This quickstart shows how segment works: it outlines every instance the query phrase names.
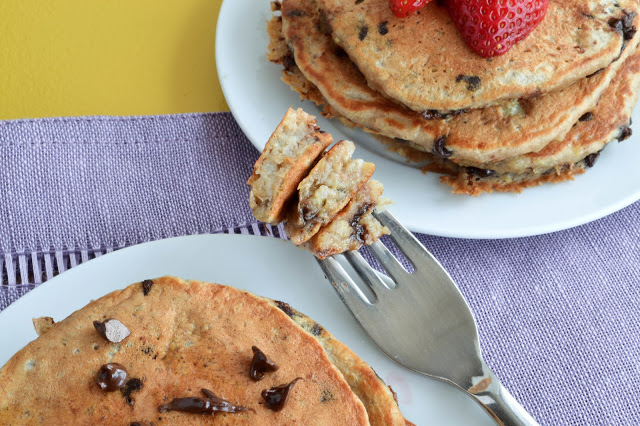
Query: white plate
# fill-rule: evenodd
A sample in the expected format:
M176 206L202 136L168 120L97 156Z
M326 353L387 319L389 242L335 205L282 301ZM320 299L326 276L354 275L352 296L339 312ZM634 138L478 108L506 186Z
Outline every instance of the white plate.
M356 150L357 156L374 162L377 166L375 177L384 184L386 196L394 201L393 211L406 226L415 231L435 235L466 238L502 238L536 235L569 228L594 220L616 211L640 199L640 144L635 136L621 144L614 143L603 152L596 166L574 181L528 189L521 194L485 194L477 198L453 195L445 185L439 183L435 174L424 175L418 170L363 149ZM301 106L300 98L280 79L281 67L268 62L265 57L267 44L266 22L271 16L268 0L225 0L222 5L217 27L216 54L218 74L227 102L240 127L260 151L290 105ZM338 140L344 138L354 139L369 148L378 145L362 132L353 133L337 122L332 122L319 118L320 125ZM317 116L317 108L310 102L304 102L301 107ZM634 121L638 122L640 117L634 115Z
M287 302L320 323L363 358L397 392L401 408L405 416L416 424L461 425L495 425L482 409L463 393L446 384L413 373L397 365L380 352L355 322L319 269L312 256L283 240L254 236L221 234L182 237L152 242L128 248L103 256L71 269L38 287L11 305L0 314L0 329L3 333L0 348L0 366L4 364L11 356L36 336L31 321L33 317L50 316L59 321L94 299L143 279L169 275L231 285L260 295Z

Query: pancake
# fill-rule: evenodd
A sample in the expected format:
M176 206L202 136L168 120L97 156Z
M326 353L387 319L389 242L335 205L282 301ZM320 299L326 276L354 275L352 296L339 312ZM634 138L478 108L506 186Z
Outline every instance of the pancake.
M481 163L500 160L539 150L553 140L562 138L579 118L593 108L621 65L640 40L640 34L633 37L619 58L598 75L583 79L565 89L530 99L513 100L502 105L473 110L461 115L440 119L425 119L422 114L407 109L370 88L356 66L333 41L327 31L327 26L317 8L316 0L284 0L282 6L282 31L293 52L296 65L308 80L321 91L322 97L312 99L319 104L328 103L335 112L360 127L389 137L409 140L419 149L430 152L434 151L434 141L445 137L440 153L448 154L451 161ZM274 18L271 40L274 46L280 42L278 49L284 57L289 55L279 32L280 18ZM636 17L634 23L640 25L640 17Z
M371 213L377 208L381 206L380 198L383 192L383 185L378 181L371 179L360 188L346 207L333 218L329 224L322 228L303 246L320 259L347 251L359 250L364 245L371 245L384 235L389 233L388 229L381 224Z
M492 164L486 164L493 170L500 172L523 173L529 171L536 173L542 173L547 171L551 168L577 162L592 154L599 152L608 142L618 139L625 139L630 136L630 127L631 115L638 96L638 87L640 80L640 51L636 50L633 55L626 61L614 80L592 112L574 126L564 139L554 141L538 152L531 153Z
M327 225L350 201L358 189L366 183L375 171L375 165L360 159L352 159L351 157L356 148L353 142L342 140L332 147L311 170L298 186L298 202L290 208L285 229L288 236L294 244L299 245L307 241L319 231L321 227Z
M558 0L549 2L546 17L528 37L514 45L506 54L488 59L483 58L476 54L466 45L445 9L432 2L406 20L395 17L385 1L317 0L329 24L333 38L347 53L374 89L418 112L430 110L446 111L484 107L503 100L532 96L563 88L609 65L620 55L625 33L609 23L623 20L626 13L637 13L640 6L635 0L589 2L574 0Z
M0 371L0 416L3 424L128 424L132 422L179 425L194 424L354 424L400 425L405 423L391 392L365 363L316 323L284 303L262 298L231 287L166 277L135 284L94 301L62 321L14 355ZM199 389L209 389L225 400L249 409L238 413L217 413L213 416L174 411L159 412L158 407L176 398L203 396ZM96 374L103 363L121 363L129 372L125 387L106 393L96 383ZM92 321L119 318L132 332L121 344L111 343L97 333ZM266 409L260 393L265 389L289 382L298 377L302 378L293 385L282 411ZM261 381L250 380L249 371L252 360L252 345L256 346L280 367L275 371L266 373Z
M496 163L489 163L478 167L452 169L449 176L445 176L440 179L452 187L454 193L473 195L477 195L483 192L519 192L524 188L551 182L556 183L568 180L594 166L601 152L609 142L616 140L623 141L631 135L631 116L638 97L638 87L640 83L640 51L636 50L625 63L603 95L599 102L587 119L578 122L562 140L553 141L542 150ZM493 171L487 172L484 168L489 168Z
M294 110L290 108L285 115L267 142L261 155L254 166L254 170L247 182L251 188L249 199L251 208L254 215L260 221L273 224L280 222L285 216L284 211L287 204L295 192L299 183L307 174L319 156L333 141L332 136L320 130L315 118L300 109Z
M623 100L622 109L614 103L608 103L609 112L604 114L590 110L588 116L609 116L605 120L577 122L574 131L566 140L574 141L568 145L563 138L551 142L547 150L514 157L498 162L475 163L461 161L462 165L423 151L423 147L405 140L383 136L363 127L390 150L401 155L411 162L426 163L422 170L445 175L440 180L452 187L454 193L476 196L484 192L515 192L520 193L523 189L547 183L557 183L570 180L593 166L599 150L612 140L628 137L630 130L624 123L629 123L631 111L635 102L634 98L630 97L635 89L632 83ZM349 127L357 126L354 122L342 116L326 101L315 87L299 69L295 61L289 58L291 66L283 71L283 80L305 100L309 100L317 104L325 116L336 118ZM270 40L281 47L286 55L291 55L281 34L282 19L275 17L270 22ZM633 46L637 46L638 38L634 38L623 52L618 66L633 61L624 57L637 55ZM590 137L588 133L590 129L584 126L585 122L600 129ZM635 65L629 65L621 75L627 75ZM623 117L618 120L612 118L618 110ZM590 78L597 78L612 69L608 69ZM587 129L581 136L576 129ZM607 93L603 98L612 99ZM277 63L274 56L269 59Z

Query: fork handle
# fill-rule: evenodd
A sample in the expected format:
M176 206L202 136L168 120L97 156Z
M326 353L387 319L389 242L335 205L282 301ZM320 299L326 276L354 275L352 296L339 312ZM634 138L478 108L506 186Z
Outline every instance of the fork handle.
M538 424L532 416L522 407L502 384L492 371L485 365L484 367L485 375L478 380L476 384L467 390L476 400L494 419L498 424L508 426L538 426Z

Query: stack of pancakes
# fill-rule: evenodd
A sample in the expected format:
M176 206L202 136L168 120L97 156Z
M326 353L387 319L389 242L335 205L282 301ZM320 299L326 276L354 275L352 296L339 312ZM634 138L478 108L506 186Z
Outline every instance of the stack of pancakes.
M636 35L640 3L636 0L603 0L595 2L561 0L550 2L545 19L531 34L502 56L483 59L467 47L444 8L434 1L406 20L395 17L384 0L284 0L272 4L274 15L268 26L270 41L267 59L284 66L283 80L302 96L321 106L324 114L371 133L394 148L417 150L410 157L430 161L425 170L446 173L440 180L452 186L454 192L474 195L494 191L520 191L525 187L571 179L594 165L600 152L609 141L627 139L631 133L629 126L640 80L640 54L637 50L640 35Z

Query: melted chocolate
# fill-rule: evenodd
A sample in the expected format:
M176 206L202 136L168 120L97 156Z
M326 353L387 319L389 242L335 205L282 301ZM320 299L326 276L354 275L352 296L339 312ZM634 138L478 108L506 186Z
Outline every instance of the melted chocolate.
M360 223L360 219L372 209L374 205L370 203L365 203L355 214L353 218L349 221L349 225L351 226L354 231L353 237L358 241L363 244L365 243L365 238L367 231L364 226Z
M476 176L482 178L489 177L495 175L496 171L488 169L484 169L468 166L470 167L466 167L466 169L468 173Z
M118 390L125 384L128 374L125 367L116 363L109 363L101 366L96 376L96 382L103 391L110 392Z
M453 153L452 151L448 150L445 146L447 138L447 136L441 136L435 140L434 144L433 153L438 156L442 158L446 158L450 157Z
M469 110L463 109L447 111L441 111L430 109L432 110L427 110L421 113L422 117L427 120L446 119L451 117L460 115L465 113Z
M266 407L274 411L279 411L283 409L290 391L296 382L302 378L297 378L288 384L283 385L264 390L262 392L262 397L265 401Z
M618 138L618 141L621 142L627 139L632 135L632 131L630 127L626 126L624 126L620 128L620 134Z
M252 350L254 354L251 364L250 371L250 376L252 380L258 381L264 379L264 372L271 372L276 371L279 367L264 354L260 349L255 346L252 346Z
M147 279L142 282L143 295L146 296L149 294L154 283L152 280Z
M589 121L593 119L593 114L592 112L588 112L584 114L579 118L579 121L586 122L584 121Z
M622 18L611 18L608 23L614 29L622 34L625 41L632 39L637 31L635 25L634 27L633 22L636 16L636 12L630 12L624 11L624 14Z
M584 160L587 167L593 167L598 159L600 154L599 152L591 154L590 154L586 156Z
M291 53L292 54L288 54L283 57L283 63L284 69L287 71L291 71L295 66L296 68L296 63L293 54Z
M314 323L313 328L312 326L311 332L314 336L318 336L322 333L323 329L323 327L317 323Z
M361 26L358 36L359 40L362 41L365 39L368 33L368 28L367 26L363 26L362 28Z
M461 82L465 82L467 85L466 89L470 91L474 91L478 89L480 85L481 81L481 80L478 76L458 75L455 80L457 83Z
M143 388L143 383L140 379L136 378L132 378L127 381L125 385L121 388L121 392L123 395L127 404L134 406L134 400L131 396L132 392L137 392Z
M380 23L378 27L378 31L380 35L385 35L389 32L388 27L388 21L384 21Z
M284 302L275 300L276 305L277 303L277 307L290 317L293 318L295 314L295 313L292 307L288 304Z
M234 405L229 402L218 397L212 391L205 389L200 389L206 398L189 397L185 398L176 398L166 404L162 405L158 408L159 412L174 411L201 414L214 414L218 412L236 413L239 412L248 411L247 407Z

